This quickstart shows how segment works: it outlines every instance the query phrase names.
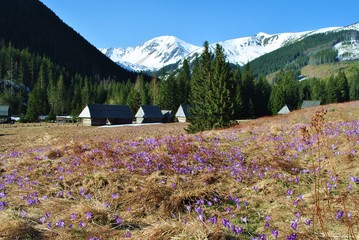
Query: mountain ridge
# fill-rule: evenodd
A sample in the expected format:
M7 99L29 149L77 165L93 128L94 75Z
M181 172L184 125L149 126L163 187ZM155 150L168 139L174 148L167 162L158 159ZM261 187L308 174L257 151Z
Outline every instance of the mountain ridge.
M136 71L155 71L169 65L177 63L186 58L192 59L203 51L202 47L193 45L178 38L173 36L161 36L147 41L141 45L135 47L119 48L102 48L99 50L112 60L121 66L129 70ZM274 34L269 34L262 32L252 36L243 37L231 39L210 44L210 49L214 49L216 44L220 44L223 48L228 61L233 64L242 66L247 63L257 58L280 48L286 45L300 41L312 35L338 31L352 30L359 31L359 22L343 27L327 27L314 30L299 32L289 32ZM344 56L354 49L355 55L354 59L359 59L359 47L357 42L353 42L353 49L348 49L348 46L344 46L338 45L335 47L341 55L337 57L342 60L348 59L342 56ZM165 48L170 43L177 46L177 49L169 48ZM166 42L166 38L171 39L171 42ZM154 45L158 48L149 48ZM171 59L172 55L177 57ZM181 52L181 54L176 53Z

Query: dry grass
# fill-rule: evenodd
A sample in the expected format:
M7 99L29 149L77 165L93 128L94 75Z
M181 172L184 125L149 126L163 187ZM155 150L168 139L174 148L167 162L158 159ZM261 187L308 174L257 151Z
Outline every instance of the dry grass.
M311 239L332 238L339 236L354 239L358 237L359 213L357 209L359 202L359 192L356 180L359 176L359 134L357 130L359 115L359 101L291 112L285 116L267 117L239 124L227 129L204 132L197 135L187 135L184 130L186 125L181 123L140 127L101 128L70 125L23 126L19 125L0 129L0 210L0 239L87 239L94 237L105 239L260 239L262 233L269 239L274 239L273 231L277 230L280 240L295 233L297 239ZM338 211L344 212L338 218ZM304 223L310 219L310 226Z

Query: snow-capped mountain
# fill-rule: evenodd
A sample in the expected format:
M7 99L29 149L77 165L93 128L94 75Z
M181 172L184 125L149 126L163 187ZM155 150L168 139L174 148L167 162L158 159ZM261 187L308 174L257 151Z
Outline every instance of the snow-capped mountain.
M123 67L133 71L153 71L158 70L164 66L176 63L186 58L192 59L195 54L199 54L203 51L202 47L196 46L172 36L163 36L152 39L137 47L119 48L106 48L100 49L101 52ZM334 27L326 28L310 31L287 33L273 34L267 34L262 32L250 37L244 37L218 42L223 48L228 61L233 64L243 65L252 60L286 45L305 38L311 35L335 31L354 30L359 31L359 23L344 27ZM338 53L339 60L348 60L359 59L359 43L356 39L349 42L340 42L334 46ZM212 43L209 47L214 51L216 43Z
M119 65L125 68L136 71L152 71L157 70L167 65L175 63L181 60L187 56L187 55L200 47L190 44L177 38L173 36L162 36L150 40L141 45L136 47L120 48L104 48L99 50Z

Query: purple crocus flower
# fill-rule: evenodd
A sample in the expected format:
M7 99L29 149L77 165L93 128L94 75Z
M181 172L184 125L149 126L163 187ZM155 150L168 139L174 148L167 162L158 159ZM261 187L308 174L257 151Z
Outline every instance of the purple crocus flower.
M224 227L230 228L230 221L227 219L222 219L222 223Z
M76 220L77 216L77 214L73 213L71 215L71 220Z
M46 218L44 217L42 217L39 219L42 224L44 224L46 222Z
M344 212L345 211L339 210L338 210L336 215L335 218L338 219L339 219L343 216Z
M259 240L266 240L267 239L265 234L258 234Z
M191 210L191 206L190 205L186 205L186 208L189 213Z
M92 217L92 213L90 212L86 212L86 217L87 219L91 219Z
M293 230L296 230L297 228L297 223L295 220L292 224L291 222L291 225L290 225Z
M64 228L65 226L65 224L63 220L58 220L60 221L56 222L56 227L60 228Z
M285 238L288 240L296 240L297 238L296 233L293 233Z
M217 223L217 217L216 216L212 216L214 217L209 218L210 223L215 224Z
M201 222L205 222L203 214L199 214L198 217L198 218Z
M120 225L120 223L121 225L123 221L122 218L117 215L115 215L115 219L116 223Z
M125 235L126 238L131 238L132 235L131 234L128 230Z
M310 219L306 219L305 222L305 224L309 226L311 224L311 220Z
M276 238L278 238L278 230L277 229L273 229L272 231L272 235Z
M80 228L83 228L87 225L85 223L81 221L79 224Z
M3 210L5 208L6 204L6 202L5 201L1 201L0 204L0 210Z

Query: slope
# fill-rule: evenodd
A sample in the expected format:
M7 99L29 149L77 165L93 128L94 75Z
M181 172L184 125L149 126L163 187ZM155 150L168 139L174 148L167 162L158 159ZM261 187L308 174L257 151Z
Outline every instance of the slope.
M13 46L19 49L23 49L27 48L31 52L46 56L56 63L73 73L78 73L94 77L116 77L121 80L127 80L130 78L135 78L134 74L123 69L111 61L87 41L78 33L68 26L49 9L38 0L2 0L0 3L0 40L7 42L11 42Z
M282 69L300 70L303 67L309 65L318 65L348 60L353 60L358 59L359 55L355 50L359 41L359 30L344 29L341 31L334 31L319 33L307 36L299 40L257 58L250 62L251 67L256 75L261 74L267 75ZM347 49L341 47L345 45Z

